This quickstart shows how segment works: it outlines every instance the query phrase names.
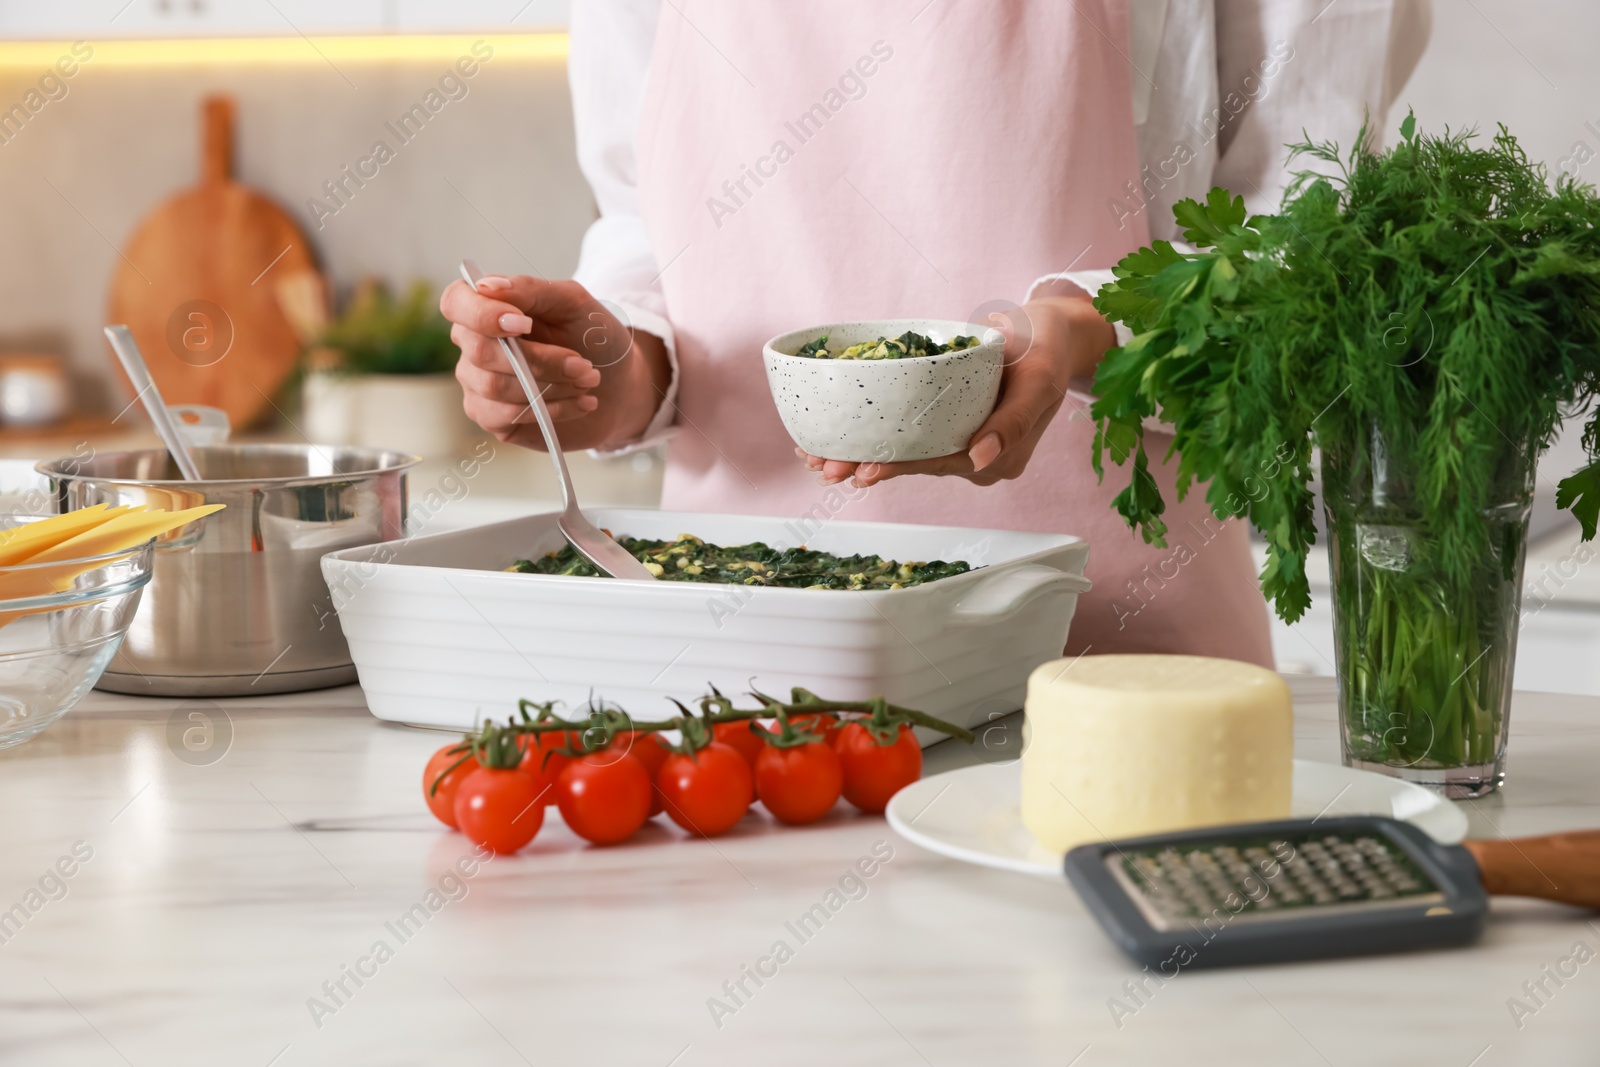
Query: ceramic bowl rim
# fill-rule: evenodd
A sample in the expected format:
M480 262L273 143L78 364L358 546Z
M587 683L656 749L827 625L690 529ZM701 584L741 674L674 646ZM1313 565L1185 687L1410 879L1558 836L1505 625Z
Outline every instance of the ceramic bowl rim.
M953 361L957 358L991 353L1003 356L1004 336L997 328L960 320L949 320L926 318L900 318L896 319L871 319L828 323L787 331L769 339L762 348L767 358L779 357L802 361L806 365L835 367L904 366L910 363L936 365ZM866 330L886 337L897 336L911 329L916 325L936 328L953 336L961 334L978 337L981 341L977 346L938 354L907 359L856 360L824 359L802 357L784 348L797 348L820 335L829 334L846 327Z

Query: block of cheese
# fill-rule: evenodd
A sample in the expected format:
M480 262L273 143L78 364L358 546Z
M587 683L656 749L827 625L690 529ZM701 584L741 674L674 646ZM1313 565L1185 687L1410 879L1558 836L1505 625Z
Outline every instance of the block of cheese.
M1191 656L1118 654L1052 661L1031 674L1026 699L1026 741L1021 763L1021 818L1041 846L1058 853L1083 843L1228 823L1283 818L1290 816L1293 729L1290 690L1272 671L1236 661Z

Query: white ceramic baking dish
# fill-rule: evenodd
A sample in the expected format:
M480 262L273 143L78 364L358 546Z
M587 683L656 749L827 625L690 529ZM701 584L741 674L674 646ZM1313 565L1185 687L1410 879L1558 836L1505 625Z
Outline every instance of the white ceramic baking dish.
M903 561L964 560L982 569L903 590L852 592L505 573L502 567L561 548L555 513L332 553L321 562L370 710L382 719L461 728L513 713L518 697L581 704L594 692L647 719L674 713L665 697L692 698L712 683L733 695L755 686L778 695L799 684L832 699L860 699L877 695L971 727L1021 705L1028 672L1062 652L1079 593L1086 591L1087 542L1067 535L939 527L598 508L589 517L617 535L665 539L689 532L715 544L797 545L840 554L876 554Z

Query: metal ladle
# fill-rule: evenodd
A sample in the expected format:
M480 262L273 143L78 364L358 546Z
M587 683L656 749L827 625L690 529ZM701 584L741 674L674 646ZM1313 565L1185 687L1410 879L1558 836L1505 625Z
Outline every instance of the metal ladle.
M104 332L158 433L178 467L184 480L197 482L203 479L178 427L153 380L131 331L124 325L112 325L104 328Z
M558 518L558 528L577 551L603 572L615 578L655 580L656 576L604 531L592 524L579 509L571 479L549 410L520 348L509 338L501 337L499 343L525 393L542 433L561 486L563 508ZM463 279L476 291L484 274L471 259L461 261L460 269Z

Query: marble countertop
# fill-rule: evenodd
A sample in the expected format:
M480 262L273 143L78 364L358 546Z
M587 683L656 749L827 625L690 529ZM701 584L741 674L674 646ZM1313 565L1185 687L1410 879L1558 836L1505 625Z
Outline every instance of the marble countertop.
M1184 974L1156 987L1111 946L1065 884L968 866L917 850L877 819L839 811L813 828L777 830L759 814L724 839L691 842L664 826L612 850L583 847L556 822L524 853L458 872L471 847L432 821L418 796L422 762L447 735L374 721L355 688L214 703L94 695L34 742L1 753L0 1063L81 1065L628 1064L656 1067L714 1064L1221 1064L1478 1066L1593 1064L1600 1005L1600 923L1593 914L1537 902L1496 900L1487 937L1469 950ZM1600 704L1590 698L1519 694L1512 715L1511 782L1501 796L1467 805L1476 836L1519 835L1599 825ZM1296 678L1298 756L1337 760L1329 681ZM929 750L929 773L979 759L1013 759L1020 736L1016 718L1001 721L974 750L947 744ZM804 941L791 926L863 858L877 856L872 874ZM771 975L758 986L746 976L763 957ZM1530 1001L1523 983L1544 981L1548 994ZM1510 997L1536 1009L1512 1018Z

